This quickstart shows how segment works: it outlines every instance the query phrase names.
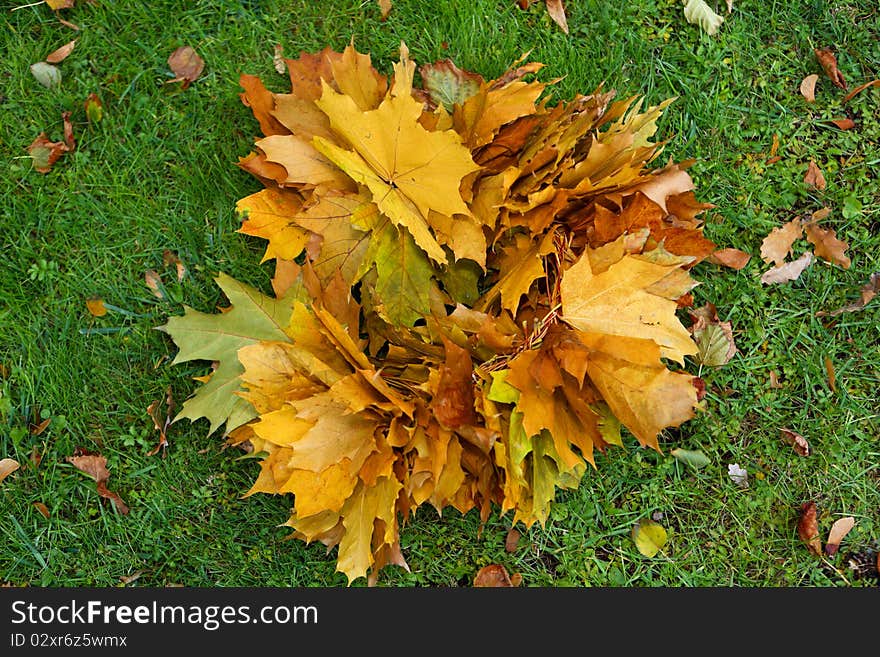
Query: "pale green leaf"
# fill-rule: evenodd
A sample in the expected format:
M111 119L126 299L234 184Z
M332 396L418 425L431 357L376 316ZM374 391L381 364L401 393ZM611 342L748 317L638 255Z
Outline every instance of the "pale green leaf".
M684 14L688 22L699 25L700 28L709 35L714 35L725 19L713 11L704 0L685 0Z
M700 450L688 450L677 448L670 451L673 457L687 464L696 468L701 468L709 464L710 462L709 458Z

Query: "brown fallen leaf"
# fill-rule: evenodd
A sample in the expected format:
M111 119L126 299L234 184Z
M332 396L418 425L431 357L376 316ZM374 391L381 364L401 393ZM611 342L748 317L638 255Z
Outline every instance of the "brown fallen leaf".
M787 443L793 446L795 452L800 456L805 457L810 455L810 447L808 441L800 434L792 430L785 428L780 429L782 439Z
M833 362L830 357L826 356L824 359L824 363L828 380L829 386L832 392L836 392L836 377L835 370Z
M708 256L707 261L724 266L730 267L735 270L740 270L744 268L751 258L750 254L735 248L724 248L715 251Z
M847 86L843 76L838 67L838 63L836 57L830 48L815 48L814 53L827 76L829 77L834 85L842 89L846 90Z
M781 226L773 229L763 240L760 249L760 254L763 260L767 263L773 263L777 266L783 265L788 257L792 252L792 246L797 239L801 237L802 233L802 227L800 219L796 218Z
M178 283L182 281L187 271L186 267L181 260L178 255L169 249L165 249L163 253L163 262L165 266L174 266L176 270Z
M830 531L824 548L825 552L828 556L832 556L838 551L841 541L849 532L855 524L854 516L840 518L834 522Z
M562 0L544 0L549 14L555 23L562 29L564 33L569 34L569 29L567 23L567 19Z
M165 299L166 296L164 291L164 287L161 280L161 276L154 270L147 270L145 273L145 282L147 286L152 292L155 297L159 299Z
M45 133L41 132L38 136L27 148L29 154L33 161L35 170L41 173L45 174L50 172L52 167L62 154L69 152L70 148L66 143L49 141Z
M515 528L511 528L507 533L505 541L505 550L510 553L512 553L516 551L519 541L521 537L521 533Z
M71 8L74 6L75 0L45 0L46 4L54 11Z
M30 425L29 430L30 435L34 436L38 436L42 434L51 423L51 418L47 418L38 423Z
M164 455L164 449L168 447L167 434L167 430L172 422L174 415L175 403L173 399L171 387L166 388L165 405L165 418L159 410L161 402L157 400L153 401L147 408L147 412L154 424L154 428L159 431L160 439L156 447L147 454L152 456L162 450Z
M762 275L761 280L762 284L772 284L786 282L796 280L809 265L813 262L814 258L812 252L808 251L801 255L798 259L772 268L768 270Z
M522 580L521 575L517 574L511 576L503 565L497 564L491 564L481 568L475 577L473 587L518 587Z
M185 89L202 74L205 65L204 61L195 51L191 46L181 46L174 51L168 58L168 63L169 67L176 77L168 82L171 83L181 81L183 82L182 88Z
M817 512L815 502L810 501L802 504L800 508L797 529L798 535L802 541L806 544L809 551L816 556L822 556L822 549L821 540L819 536L817 520Z
M811 221L816 222L823 220L829 216L831 212L831 208L827 207L824 207L811 213Z
M19 468L20 464L16 460L9 458L0 459L0 483L10 474Z
M106 466L106 457L77 447L73 456L66 457L66 461L71 464L78 470L95 479L97 486L97 491L100 496L111 500L117 511L124 515L129 514L129 509L120 496L105 486L110 474Z
M844 269L849 269L851 265L851 261L845 252L849 245L847 242L837 239L834 229L825 229L821 228L814 222L809 222L804 227L807 240L814 245L814 255L832 263L838 264Z
M120 582L123 584L130 584L137 580L143 575L145 571L137 571L131 575L125 576L120 576Z
M380 9L381 15L381 20L383 21L387 20L392 8L392 0L378 0L378 4Z
M55 64L59 63L68 57L75 47L76 39L75 39L63 45L45 57L45 61L51 64Z
M835 316L845 312L853 312L863 309L880 291L880 272L874 272L871 276L866 284L860 289L860 296L858 300L852 303L833 311L818 311L815 316Z
M769 372L770 388L773 389L780 389L785 386L780 382L777 374L774 369Z
M844 118L840 119L833 119L829 121L841 130L849 130L855 127L855 123L852 119L848 118Z
M280 44L274 44L273 65L276 71L280 74L285 74L287 70L283 55L283 46Z
M876 86L880 86L880 79L876 79L862 84L852 90L843 98L842 103L846 103L850 100L856 95L867 88Z
M93 297L86 300L86 306L88 311L92 316L101 317L107 314L107 310L102 299L97 297Z
M35 502L31 505L42 515L48 519L50 516L50 512L48 508L44 503L40 502Z
M816 165L815 161L811 159L804 177L804 182L808 187L812 187L821 191L826 188L826 181L820 168Z
M807 102L815 102L815 87L819 77L818 74L810 74L804 78L800 84L800 92Z

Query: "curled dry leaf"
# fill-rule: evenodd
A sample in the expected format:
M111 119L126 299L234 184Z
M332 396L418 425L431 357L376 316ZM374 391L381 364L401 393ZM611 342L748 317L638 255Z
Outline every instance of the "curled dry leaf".
M186 274L186 267L177 254L169 249L165 249L163 253L163 263L166 267L170 266L174 266L176 270L178 282L181 282Z
M774 267L764 273L761 278L762 284L773 284L796 280L802 273L814 260L812 252L807 251L796 260L782 265Z
M815 87L819 77L818 74L810 74L803 79L799 88L800 92L807 102L815 102Z
M769 377L770 385L771 389L780 389L784 387L780 382L777 374L774 369L769 372Z
M728 464L728 473L731 480L738 486L745 489L749 487L747 470L741 467L736 463Z
M880 79L876 79L860 85L852 90L843 98L842 102L845 103L852 99L856 95L867 88L871 87L880 86Z
M548 13L556 24L561 28L564 33L569 34L569 29L567 23L567 19L562 0L545 0Z
M800 508L797 529L799 538L804 542L811 553L817 556L821 556L822 552L821 540L819 536L817 518L817 511L815 502L810 501L802 504Z
M174 51L168 58L168 63L169 67L176 77L168 82L183 82L182 88L185 89L202 74L205 65L204 61L195 51L191 46L181 46Z
M844 118L840 119L833 119L829 121L839 129L842 130L849 130L855 127L855 123L852 119L848 118Z
M792 246L797 239L801 237L802 233L802 228L800 219L796 218L782 226L773 229L763 240L760 249L760 254L763 260L768 263L772 262L777 266L782 266L792 251Z
M522 579L520 574L509 575L507 570L503 565L497 564L491 564L481 568L475 577L473 587L516 587L521 583Z
M860 310L874 298L880 290L880 272L872 274L868 282L860 289L860 297L857 301L830 312L824 311L817 312L815 316L835 316L845 312L852 312Z
M811 159L804 177L804 183L809 187L811 187L821 191L825 189L827 185L824 175L820 168L816 165L815 161Z
M165 299L166 296L164 291L164 287L161 280L161 276L154 270L147 270L145 273L145 282L148 287L156 298L161 299Z
M810 455L810 447L808 441L803 436L796 432L786 428L781 428L780 430L782 438L784 441L793 446L795 452L799 455L805 457Z
M50 512L46 504L38 502L31 503L35 509L43 516L48 519L50 516Z
M704 0L686 0L686 4L684 10L685 16L687 21L693 24L698 24L703 31L710 35L714 35L724 20L723 16L717 15Z
M740 270L744 268L751 258L750 254L735 248L723 248L715 251L708 256L707 260L713 263L729 267L736 270Z
M854 517L850 516L837 519L832 526L827 539L824 550L828 556L834 555L838 550L842 540L855 525Z
M107 311L103 300L96 297L86 299L86 304L88 311L92 316L99 317L106 315Z
M505 550L510 553L515 552L517 548L519 541L521 537L521 533L515 528L511 528L507 533L505 541Z
M836 57L830 48L815 48L814 53L827 76L829 77L834 85L842 89L846 90L847 86L843 76L838 67Z
M383 21L387 20L392 8L392 0L378 0L378 4L380 9L381 15L381 20Z
M10 474L19 468L20 464L16 460L9 458L0 459L0 483Z
M107 488L106 483L110 475L106 465L106 457L77 448L73 456L66 457L66 461L71 464L78 470L92 477L97 482L97 491L100 496L111 500L117 510L124 515L129 514L129 509L120 496Z
M844 269L849 269L852 260L844 253L848 247L848 242L837 239L834 229L822 229L814 222L810 222L804 225L807 240L814 245L814 255L832 263L838 264Z
M68 57L75 47L76 39L75 39L63 45L45 57L45 61L50 64L55 64L59 63Z
M833 393L837 391L836 384L836 375L834 366L833 362L830 357L826 356L824 359L824 363L826 371L829 387Z
M722 322L718 317L716 307L710 303L706 303L705 305L689 312L694 323L689 329L698 347L698 352L693 358L698 364L716 367L723 365L730 361L737 352L732 332L732 326L730 322Z
M63 142L54 142L49 140L45 133L40 133L36 139L26 148L33 161L34 168L41 173L49 173L52 167L62 154L67 152L71 149Z

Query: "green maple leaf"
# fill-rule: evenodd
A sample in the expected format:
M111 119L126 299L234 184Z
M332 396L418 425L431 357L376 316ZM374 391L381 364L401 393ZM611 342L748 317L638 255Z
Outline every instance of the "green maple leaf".
M186 417L193 421L203 417L210 421L209 436L225 422L227 432L247 422L258 415L252 405L235 393L241 389L239 377L244 370L236 356L240 348L265 340L291 342L285 330L289 322L293 305L291 297L301 293L295 285L284 299L274 299L221 273L215 280L230 302L232 309L220 314L203 313L187 307L183 316L171 317L166 324L157 328L170 335L180 349L172 364L196 360L216 361L217 366L205 384L185 402L174 421Z

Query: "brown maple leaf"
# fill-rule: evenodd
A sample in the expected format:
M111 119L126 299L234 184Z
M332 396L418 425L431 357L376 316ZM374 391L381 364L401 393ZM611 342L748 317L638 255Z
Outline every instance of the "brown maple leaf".
M179 82L183 82L182 87L185 90L189 85L200 77L204 69L205 63L192 47L188 46L181 46L172 52L168 59L168 64L175 77L167 83Z
M110 475L106 466L107 458L99 454L90 452L81 448L77 448L72 456L66 457L66 461L82 472L90 476L96 481L98 494L102 497L110 499L117 511L124 515L129 514L129 509L120 496L107 488L106 483Z

